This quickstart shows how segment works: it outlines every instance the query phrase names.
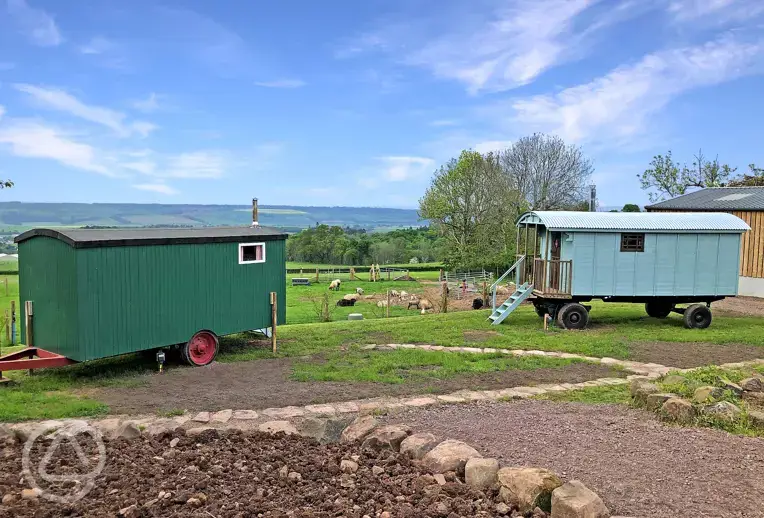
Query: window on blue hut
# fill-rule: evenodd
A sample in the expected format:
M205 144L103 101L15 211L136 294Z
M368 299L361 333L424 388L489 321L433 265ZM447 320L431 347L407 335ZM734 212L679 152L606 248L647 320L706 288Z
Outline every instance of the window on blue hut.
M265 243L241 243L239 246L239 264L261 263L265 262Z
M645 233L631 233L627 234L621 234L621 239L620 252L644 252Z

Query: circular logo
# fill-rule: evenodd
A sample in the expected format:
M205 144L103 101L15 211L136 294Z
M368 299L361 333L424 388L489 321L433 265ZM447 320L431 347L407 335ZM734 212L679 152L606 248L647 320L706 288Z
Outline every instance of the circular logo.
M94 487L96 478L104 468L106 460L106 452L100 431L82 421L63 423L53 430L41 427L30 436L25 444L22 455L22 473L30 487L38 490L41 497L54 502L65 504L71 504L86 496ZM49 445L42 444L35 451L35 443L41 439L50 439Z

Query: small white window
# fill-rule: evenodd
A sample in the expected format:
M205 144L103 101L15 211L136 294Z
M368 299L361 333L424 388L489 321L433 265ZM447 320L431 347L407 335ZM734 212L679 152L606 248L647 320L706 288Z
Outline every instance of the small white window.
M266 259L265 254L265 243L239 243L239 264L264 263Z

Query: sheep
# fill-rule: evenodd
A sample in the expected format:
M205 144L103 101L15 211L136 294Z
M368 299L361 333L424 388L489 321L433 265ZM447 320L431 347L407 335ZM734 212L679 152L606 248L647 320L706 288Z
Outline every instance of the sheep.
M390 290L390 296L393 297L398 298L400 295L398 291L396 290Z
M360 299L360 295L356 293L351 293L353 294L347 294L343 296L343 299L346 300L352 300L356 301Z
M418 309L419 309L419 300L417 296L416 295L412 295L408 302L407 307L407 309L409 309L413 306Z
M354 306L356 299L352 298L348 299L344 298L339 300L338 300L336 304L339 307L343 307Z
M387 300L381 300L377 302L377 307L378 307L382 308L387 307Z
M402 290L400 293L400 297L401 299L405 299L407 298L409 294L405 291Z
M364 292L363 288L357 287L356 289L356 293L359 295L363 295L364 293Z
M478 297L478 298L473 299L472 305L472 309L474 310L478 310L482 308L484 304L482 298Z
M332 281L331 282L328 288L329 290L338 291L339 291L341 283L341 281L342 280L336 279Z
M424 311L433 309L433 305L432 304L428 299L423 298L419 300L418 309L421 309L424 313Z

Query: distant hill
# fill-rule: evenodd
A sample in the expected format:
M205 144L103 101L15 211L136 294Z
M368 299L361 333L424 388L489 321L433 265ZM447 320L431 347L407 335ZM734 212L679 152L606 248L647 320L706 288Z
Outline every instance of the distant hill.
M251 205L192 205L170 204L50 203L0 202L0 228L9 231L41 226L146 226L151 225L174 226L212 226L245 225L251 222ZM327 207L276 206L260 205L259 218L261 225L280 227L289 230L296 230L322 224L363 228L368 230L418 226L422 225L415 210L382 208Z

